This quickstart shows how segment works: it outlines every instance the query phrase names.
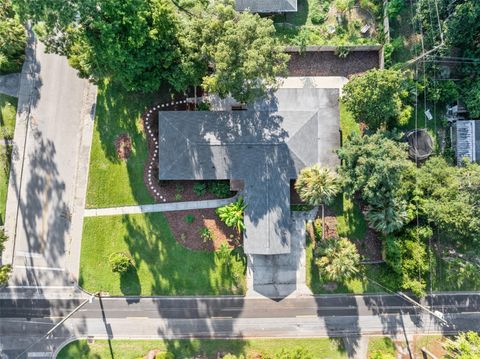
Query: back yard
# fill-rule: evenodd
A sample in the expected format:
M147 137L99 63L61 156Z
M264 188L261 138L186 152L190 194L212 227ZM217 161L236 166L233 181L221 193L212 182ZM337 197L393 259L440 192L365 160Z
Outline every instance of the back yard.
M293 13L287 13L273 17L279 39L285 44L302 46L309 45L333 45L337 46L371 44L381 43L382 29L381 25L382 8L381 1L369 0L354 1L348 0L298 0L298 11Z

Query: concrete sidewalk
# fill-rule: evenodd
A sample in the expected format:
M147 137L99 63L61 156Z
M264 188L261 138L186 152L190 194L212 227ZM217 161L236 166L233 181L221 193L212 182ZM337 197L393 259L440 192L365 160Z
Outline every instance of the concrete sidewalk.
M198 201L176 202L134 206L114 207L108 208L86 209L84 212L84 217L108 216L115 215L135 214L159 212L178 211L200 209L217 208L231 203L235 201L238 195L231 198L224 199L204 200Z

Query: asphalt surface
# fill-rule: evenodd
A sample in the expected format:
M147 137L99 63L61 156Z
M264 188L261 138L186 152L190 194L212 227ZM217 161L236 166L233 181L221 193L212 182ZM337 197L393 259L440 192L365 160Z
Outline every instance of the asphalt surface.
M99 339L105 338L132 339L189 338L300 337L349 337L351 355L355 354L355 342L351 343L352 338L358 338L362 335L404 335L442 333L452 333L465 330L480 330L480 294L455 294L430 297L422 303L443 313L449 324L445 325L422 309L397 296L387 295L353 296L322 296L281 300L261 299L248 299L241 297L159 297L154 298L120 297L95 298L92 302L85 305L53 332L52 336L39 342L30 349L29 353L51 355L60 347L62 342L76 338L92 337ZM37 340L84 300L78 299L64 300L0 299L0 347L4 356L14 358L26 347Z
M13 263L14 270L10 282L14 286L58 286L71 284L70 268L76 269L79 253L77 247L81 237L81 223L84 205L86 178L82 175L85 171L82 164L88 165L88 159L84 160L83 142L88 142L84 135L85 120L90 110L85 100L89 95L91 87L87 80L78 78L76 71L69 66L66 57L46 53L43 44L34 42L32 37L27 53L27 60L24 66L19 94L19 110L14 140L14 152L8 198L6 227L11 240L7 242L6 252Z

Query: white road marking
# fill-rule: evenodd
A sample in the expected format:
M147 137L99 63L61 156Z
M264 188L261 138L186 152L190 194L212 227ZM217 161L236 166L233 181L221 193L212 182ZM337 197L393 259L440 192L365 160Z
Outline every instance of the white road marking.
M38 258L43 258L43 255L39 253L23 251L18 250L20 251L16 251L15 256L23 257Z
M27 357L32 358L41 358L52 357L53 353L51 352L29 352L27 355Z
M65 271L65 269L63 268L47 267L43 267L27 266L15 265L14 268L27 269L38 270L42 270L59 271Z

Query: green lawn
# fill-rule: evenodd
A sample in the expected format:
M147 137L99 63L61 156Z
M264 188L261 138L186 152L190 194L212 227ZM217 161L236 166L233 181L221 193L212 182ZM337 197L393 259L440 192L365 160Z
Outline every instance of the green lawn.
M373 337L369 338L368 347L368 351L367 358L371 358L375 353L380 353L385 355L390 354L394 358L396 354L396 348L394 343L391 338L387 337Z
M80 274L80 285L89 292L105 291L113 295L198 295L244 294L245 290L245 267L244 256L234 253L229 256L229 266L219 253L187 250L175 240L162 213L85 218L81 253ZM135 270L131 270L122 276L111 271L108 265L108 256L113 252L128 252L134 260Z
M6 95L0 94L0 143L7 139L13 138L16 115L17 99ZM0 225L3 225L5 217L5 211L10 165L9 160L11 151L10 146L5 146L3 142L0 146L0 172L1 170L0 179Z
M258 358L259 354L274 355L278 353L283 349L288 350L299 348L304 348L315 358L322 358L339 359L348 357L345 350L341 339L329 339L323 338L319 339L267 339L245 340L134 340L111 340L112 353L107 340L97 340L89 345L85 339L71 343L61 350L57 357L59 359L73 358L80 359L96 359L111 358L134 359L144 357L149 350L156 349L172 353L175 358L191 358L196 357L216 359L219 353L230 353L238 356L243 355L247 358Z
M360 127L353 117L353 115L346 108L344 104L340 101L339 107L340 111L340 126L342 133L342 138L344 142L351 134L360 134Z
M95 124L91 153L88 188L86 203L87 208L94 208L153 203L153 199L149 195L143 181L143 170L147 155L147 148L146 139L142 130L141 115L145 109L159 101L169 99L167 91L160 95L151 95L126 93L120 86L105 82L100 84L98 90ZM117 136L125 133L129 134L132 139L132 154L127 161L120 160L117 156L114 143Z

